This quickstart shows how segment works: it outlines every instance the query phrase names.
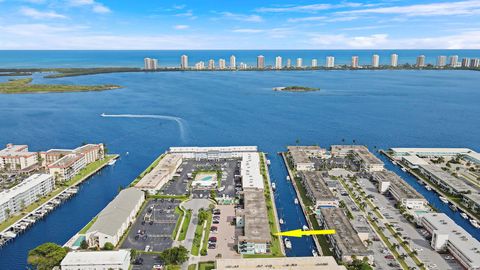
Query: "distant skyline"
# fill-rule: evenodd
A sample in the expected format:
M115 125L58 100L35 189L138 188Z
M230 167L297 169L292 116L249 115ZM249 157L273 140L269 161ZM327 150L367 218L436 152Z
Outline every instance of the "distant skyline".
M183 50L208 49L480 49L480 0L453 1L429 0L420 2L411 0L308 1L279 0L249 1L190 0L186 1L108 0L0 0L0 49L151 49L179 49Z

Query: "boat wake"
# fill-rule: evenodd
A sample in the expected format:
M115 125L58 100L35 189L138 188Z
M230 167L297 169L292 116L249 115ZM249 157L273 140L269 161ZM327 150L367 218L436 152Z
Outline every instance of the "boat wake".
M186 124L185 120L179 117L170 116L164 115L147 115L125 114L114 114L116 115L102 113L101 115L102 117L115 118L143 118L156 119L160 119L169 121L173 121L177 123L179 129L181 140L186 143L187 135L187 131Z

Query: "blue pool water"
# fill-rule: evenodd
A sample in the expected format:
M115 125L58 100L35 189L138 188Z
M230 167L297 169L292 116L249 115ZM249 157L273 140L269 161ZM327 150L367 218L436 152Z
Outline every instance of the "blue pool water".
M0 144L13 143L29 144L31 150L36 151L52 148L72 148L84 142L105 142L110 152L123 154L115 166L107 167L81 186L79 193L0 251L0 269L25 269L28 250L46 241L63 244L97 214L117 193L119 187L128 185L145 167L170 146L195 145L201 146L218 145L258 145L261 150L267 152L271 161L270 172L277 189L275 196L279 214L285 221L282 230L301 228L306 222L298 205L294 204L294 191L290 182L286 182L286 170L278 152L299 140L301 144L318 144L324 147L354 140L371 148L410 147L468 147L480 152L480 126L478 120L480 113L480 73L469 71L312 71L280 72L190 72L107 74L47 80L36 74L33 81L42 83L119 84L125 87L117 91L51 94L0 95ZM439 211L444 211L476 237L480 238L479 231L439 201L436 196L417 183L415 179L381 157L386 162L386 166L400 175L426 197ZM288 251L288 255L311 255L312 240L308 238L291 239L294 248ZM101 113L112 114L162 115L182 118L182 124L165 119L147 118L102 118ZM287 93L272 91L273 86L300 85L322 88L320 92L298 93ZM8 80L0 76L0 81Z

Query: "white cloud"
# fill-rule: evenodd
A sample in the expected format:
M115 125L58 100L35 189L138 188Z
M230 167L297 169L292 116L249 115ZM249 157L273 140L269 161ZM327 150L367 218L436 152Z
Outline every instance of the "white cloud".
M290 18L286 21L294 23L299 22L304 22L321 21L326 21L324 20L328 17L322 16L312 16L312 17L294 18Z
M246 28L243 28L239 29L234 29L233 32L236 33L261 33L266 31L262 29L252 29Z
M188 29L189 27L189 25L176 25L175 24L174 29L181 30Z
M70 5L73 6L90 6L93 12L101 14L110 13L111 11L108 7L103 4L98 2L94 0L69 0Z
M175 14L175 16L180 17L186 17L190 19L192 19L192 20L197 18L197 16L195 16L192 10L188 10L182 13Z
M173 9L177 9L178 10L183 9L187 6L183 4L184 5L173 5Z
M471 1L447 2L442 3L420 4L416 5L402 6L397 6L377 8L364 9L347 11L339 12L341 14L398 14L408 16L427 16L450 15L467 15L480 14L480 1L476 0Z
M272 7L262 7L255 10L258 12L271 12L278 13L295 12L314 13L320 11L328 10L333 9L347 8L368 7L377 6L382 4L366 4L350 2L342 2L339 4L321 4L299 5L288 5Z
M222 15L222 17L233 20L249 22L262 22L263 20L263 18L261 16L257 15L253 15L239 14L228 12L219 12L218 14Z
M25 16L35 19L63 19L67 18L66 16L55 12L56 11L40 11L36 9L28 7L23 7L21 8L20 9L20 13Z

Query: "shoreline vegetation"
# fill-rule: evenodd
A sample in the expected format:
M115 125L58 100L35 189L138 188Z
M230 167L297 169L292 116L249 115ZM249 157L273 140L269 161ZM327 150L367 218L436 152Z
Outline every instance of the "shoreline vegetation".
M76 85L54 84L31 84L33 78L25 78L21 79L12 79L6 82L0 83L0 94L9 94L48 93L78 92L91 91L96 91L111 90L121 88L120 86L116 85Z
M452 67L437 67L432 65L428 65L424 67L416 67L415 65L405 64L396 67L388 66L389 65L379 67L365 66L354 68L348 65L336 66L332 68L322 67L306 67L296 68L296 67L277 69L270 67L262 68L250 67L246 69L217 69L203 69L199 70L192 68L183 69L179 67L164 67L153 70L146 70L142 68L128 67L107 67L85 68L0 68L0 76L27 76L36 73L48 73L43 78L58 78L79 76L101 74L112 73L135 72L162 72L177 71L200 72L225 71L229 72L236 71L290 71L304 71L321 70L325 71L346 70L419 70L461 70L480 71L480 68Z
M284 87L277 87L273 88L274 91L278 91L283 92L281 91L288 92L304 92L319 91L320 89L321 88L316 88L301 86L288 86Z

